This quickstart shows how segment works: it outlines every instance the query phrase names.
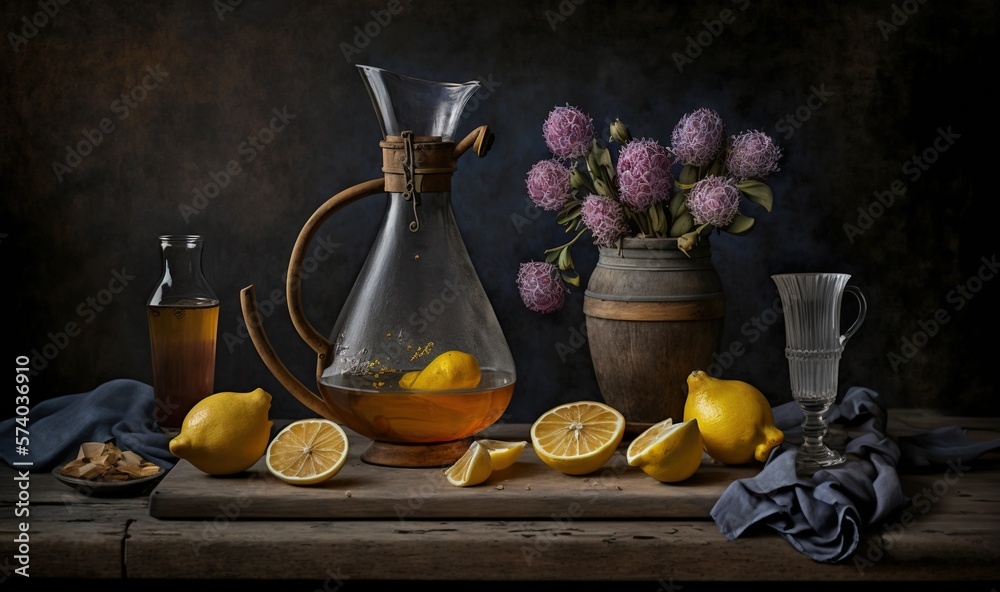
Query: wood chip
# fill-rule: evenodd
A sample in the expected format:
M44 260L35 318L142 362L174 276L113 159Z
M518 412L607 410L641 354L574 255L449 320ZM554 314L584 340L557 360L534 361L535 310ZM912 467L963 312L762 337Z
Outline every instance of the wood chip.
M131 451L123 451L118 448L113 439L106 442L86 442L81 445L76 459L68 462L60 469L60 473L64 476L95 481L110 482L123 481L156 475L160 472L160 467L153 463L145 460L139 455Z

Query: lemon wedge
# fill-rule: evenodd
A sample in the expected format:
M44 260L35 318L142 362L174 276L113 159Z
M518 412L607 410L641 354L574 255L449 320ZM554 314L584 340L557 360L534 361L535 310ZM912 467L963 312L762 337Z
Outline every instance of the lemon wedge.
M669 418L650 427L632 441L627 449L626 458L630 466L638 467L647 474L661 482L670 483L684 481L693 475L701 465L703 450L703 443L696 419L674 424Z
M345 463L349 447L346 433L338 424L328 419L315 418L295 421L281 430L270 443L265 454L266 466L271 474L288 483L295 485L311 485L327 481L338 473Z
M466 452L451 466L445 470L445 475L448 481L453 485L462 487L478 485L486 481L491 476L493 469L490 453L485 446L481 445L478 441L474 441Z
M490 456L493 471L503 470L513 465L519 458L527 445L527 441L520 441L514 442L489 439L478 439L479 445L486 448Z
M559 405L543 413L533 424L530 431L532 445L539 458L550 467L569 475L583 475L597 471L613 456L624 435L625 419L620 412L604 403L589 401L578 401Z

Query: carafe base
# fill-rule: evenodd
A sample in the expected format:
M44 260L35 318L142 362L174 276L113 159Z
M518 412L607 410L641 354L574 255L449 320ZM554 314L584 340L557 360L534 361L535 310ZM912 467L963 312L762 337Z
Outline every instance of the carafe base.
M427 444L420 444L394 443L374 441L361 453L361 460L366 463L374 465L393 467L414 467L418 468L445 467L453 465L469 448L473 440L471 437L450 442Z

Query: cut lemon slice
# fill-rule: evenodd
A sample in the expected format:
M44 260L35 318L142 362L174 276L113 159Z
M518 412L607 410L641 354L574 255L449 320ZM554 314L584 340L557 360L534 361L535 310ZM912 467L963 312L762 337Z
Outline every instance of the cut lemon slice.
M488 439L478 439L479 445L486 448L491 458L492 468L494 471L506 469L513 465L521 455L527 444L526 440L517 442Z
M338 424L330 420L317 418L295 421L284 428L277 434L268 446L265 453L266 465L270 473L288 483L298 485L311 485L326 481L338 473L346 461L348 450L348 440L345 432Z
M580 401L559 405L542 414L533 424L530 431L532 445L539 458L549 466L565 474L582 475L597 471L613 456L624 435L625 419L621 413L604 403L589 401Z
M452 466L445 470L445 476L450 483L457 486L473 486L484 482L491 476L493 469L491 458L489 451L477 441L473 441L469 448Z
M629 465L641 468L645 473L662 482L677 482L685 480L692 476L701 465L703 450L703 441L696 419L674 424L671 418L652 425L629 444L627 451L626 458Z

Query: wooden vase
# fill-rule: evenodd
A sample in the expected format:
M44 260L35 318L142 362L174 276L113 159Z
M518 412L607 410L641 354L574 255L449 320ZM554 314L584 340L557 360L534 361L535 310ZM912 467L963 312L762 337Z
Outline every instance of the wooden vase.
M621 247L600 248L599 258L585 291L584 309L589 347L598 384L604 401L622 413L629 424L640 427L671 418L676 422L682 421L687 391L686 377L694 370L707 370L721 344L725 310L725 303L721 279L713 265L708 237L702 237L699 244L687 254L677 248L677 238L624 238Z

